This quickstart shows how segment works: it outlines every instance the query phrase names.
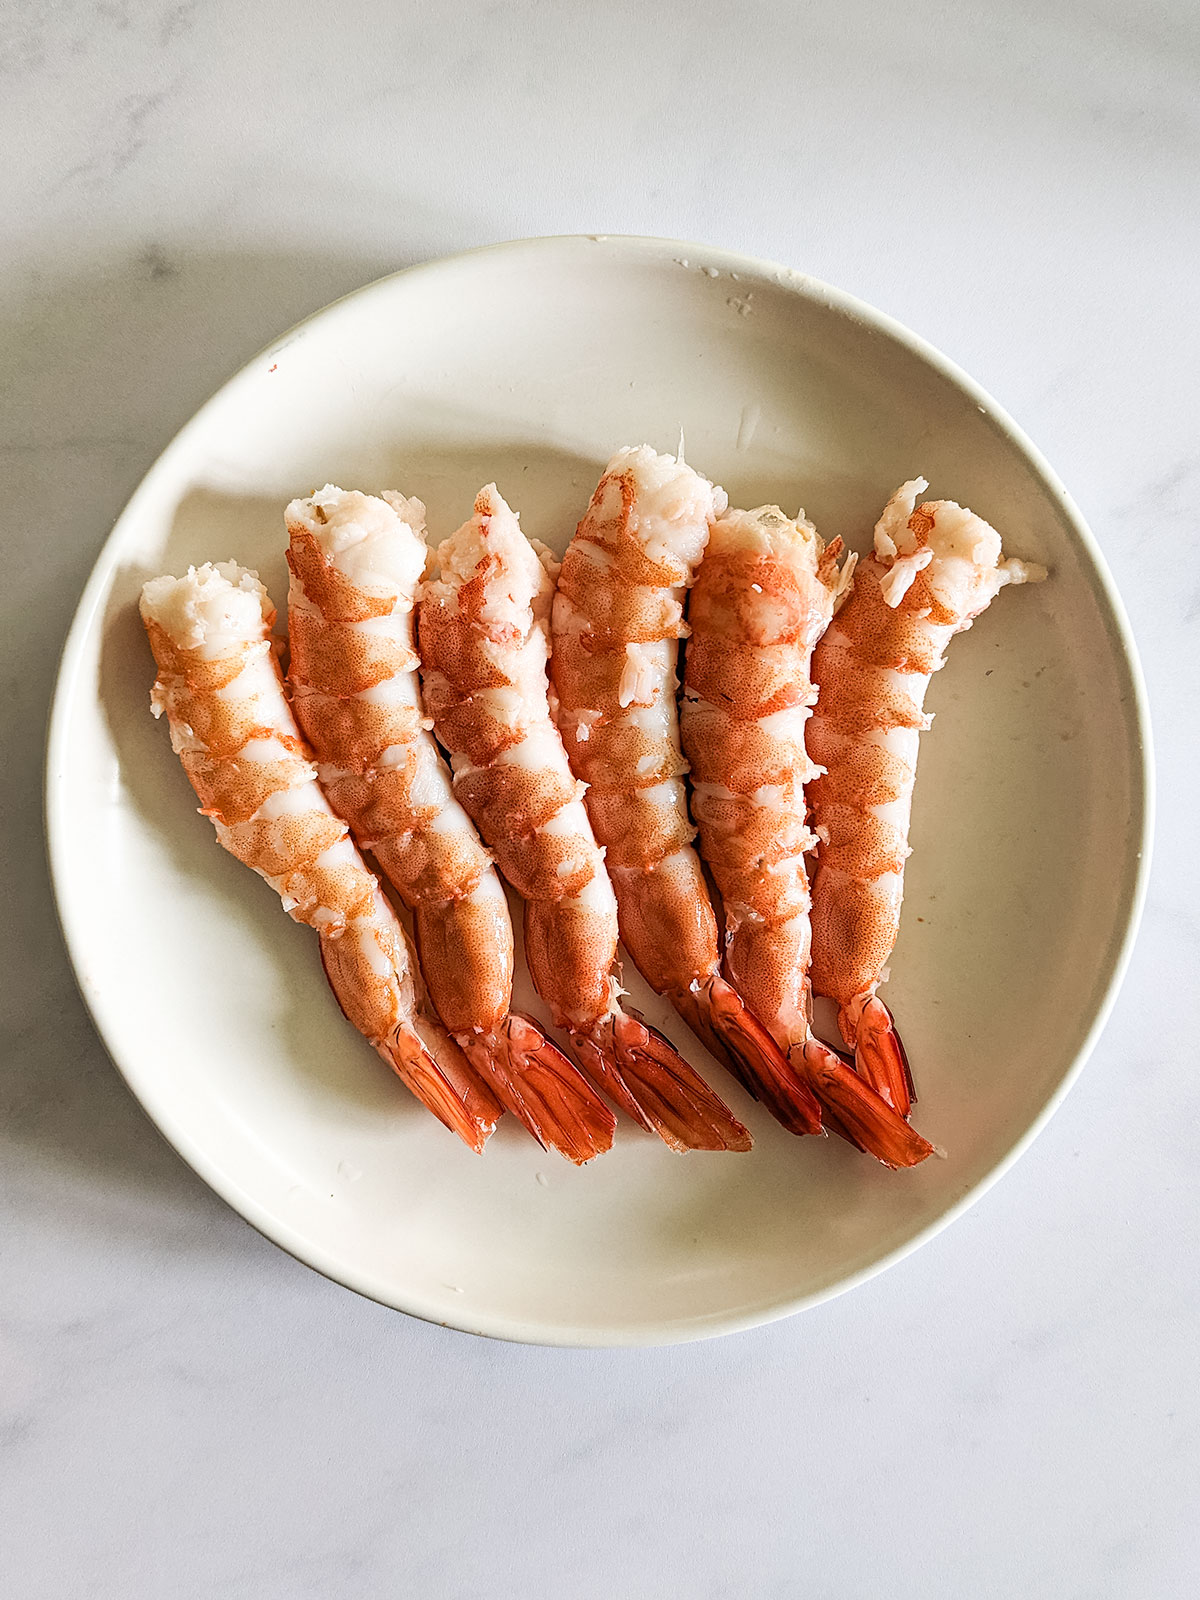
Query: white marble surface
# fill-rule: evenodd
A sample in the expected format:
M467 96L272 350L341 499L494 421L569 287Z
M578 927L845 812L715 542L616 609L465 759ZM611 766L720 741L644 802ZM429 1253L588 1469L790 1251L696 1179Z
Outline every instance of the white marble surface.
M0 1078L0 1591L11 1600L356 1597L821 1597L1166 1597L1194 1593L1200 1460L1197 994L1195 649L1200 641L1200 553L1190 501L1200 490L1199 23L1190 0L900 6L852 0L834 6L432 3L7 3L0 16L0 416L5 900ZM898 1269L805 1317L722 1342L661 1352L574 1353L495 1345L421 1325L354 1298L282 1255L223 1207L158 1138L104 1056L76 995L51 912L40 841L40 749L57 654L80 587L113 517L175 428L240 361L302 314L392 267L505 236L597 229L698 238L795 263L890 310L960 361L1024 422L1074 491L1111 562L1140 639L1155 714L1162 798L1152 898L1124 993L1087 1073L1031 1152L968 1216Z

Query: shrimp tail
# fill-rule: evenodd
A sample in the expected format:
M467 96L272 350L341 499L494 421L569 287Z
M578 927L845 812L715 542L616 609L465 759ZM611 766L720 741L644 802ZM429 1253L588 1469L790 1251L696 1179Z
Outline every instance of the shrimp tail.
M915 1167L936 1151L934 1147L911 1127L895 1108L848 1066L841 1056L818 1039L810 1036L800 1051L790 1053L802 1065L822 1106L825 1125L857 1148L871 1154L889 1168Z
M456 1083L429 1051L415 1028L402 1024L385 1040L373 1040L375 1047L419 1101L479 1155L497 1124L502 1110L489 1090L470 1073L455 1073Z
M415 1025L400 1019L385 1038L369 1036L375 1049L412 1093L442 1124L461 1138L476 1154L481 1154L501 1115L502 1107L484 1083L480 1081L448 1035L427 1042ZM353 986L339 958L341 941L323 938L320 942L320 954L325 973L343 1014L357 1026Z
M578 1166L611 1149L615 1130L615 1116L584 1076L530 1018L510 1013L494 1034L459 1037L459 1043L474 1068L490 1085L499 1101L514 1114L544 1149L554 1149Z
M753 1142L747 1129L661 1033L631 1013L616 1010L588 1033L573 1033L572 1043L582 1069L622 1110L649 1132L655 1133L674 1151L703 1150L749 1151Z
M875 996L871 996L863 1005L843 1036L854 1043L856 1069L862 1078L903 1117L907 1117L917 1098L906 1052L887 1007Z
M797 1135L821 1133L822 1127L821 1105L808 1084L800 1078L763 1025L753 1016L736 990L723 978L715 974L693 990L670 997L682 1017L706 1043L715 1037L718 1055L755 1099L759 1100L788 1131Z

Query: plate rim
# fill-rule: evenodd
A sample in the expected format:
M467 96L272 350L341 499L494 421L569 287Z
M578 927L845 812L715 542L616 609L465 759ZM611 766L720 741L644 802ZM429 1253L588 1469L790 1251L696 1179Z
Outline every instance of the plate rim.
M255 1230L302 1264L377 1304L443 1327L509 1342L564 1348L663 1347L747 1331L819 1306L869 1281L915 1252L965 1213L1008 1173L1046 1126L1080 1076L1111 1015L1131 959L1148 892L1156 803L1151 721L1144 671L1126 609L1095 535L1049 461L1003 406L959 365L906 325L849 292L784 264L696 241L641 235L576 233L532 236L494 243L415 263L361 285L312 312L254 353L220 384L164 446L117 516L97 553L60 651L48 721L43 769L43 825L54 912L78 991L108 1057L150 1122L205 1184ZM648 1320L615 1328L530 1322L508 1316L456 1319L439 1316L334 1259L328 1251L267 1211L193 1141L185 1126L148 1102L123 1065L99 995L89 995L82 969L84 938L74 923L63 860L68 819L54 779L67 745L68 708L88 633L109 583L115 547L128 523L213 408L266 357L277 354L339 306L396 282L476 258L528 252L549 254L586 243L608 243L634 256L697 255L701 264L773 279L781 287L867 326L917 356L974 401L1057 501L1060 511L1088 560L1091 581L1110 620L1129 688L1130 742L1138 757L1132 774L1136 856L1122 911L1122 928L1099 1002L1080 1047L1036 1116L1003 1156L950 1206L905 1242L830 1286L744 1311L655 1324Z

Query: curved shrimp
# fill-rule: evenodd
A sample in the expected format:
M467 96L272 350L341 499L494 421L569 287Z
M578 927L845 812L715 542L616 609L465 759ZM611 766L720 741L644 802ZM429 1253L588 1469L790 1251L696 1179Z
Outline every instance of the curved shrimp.
M455 793L493 851L502 871L525 900L525 949L531 976L558 1025L566 1029L579 1065L624 1111L675 1149L749 1149L751 1141L743 1125L660 1033L620 1008L613 970L618 939L616 901L550 709L546 667L553 578L493 484L478 494L473 517L437 550L441 578L425 584L420 605L419 630L425 700L440 739L451 755Z
M837 1002L842 1039L854 1050L858 1071L904 1116L915 1098L907 1058L886 1006L875 996L898 933L911 803L920 732L931 724L922 707L931 675L942 667L950 638L970 627L1004 585L1044 579L1045 569L1002 558L1000 534L981 518L951 501L916 502L928 485L919 477L896 490L875 527L873 553L858 565L852 592L817 647L812 665L819 696L809 732L809 752L824 771L808 789L814 830L819 842L813 885L814 991Z
M722 894L725 918L725 966L739 993L785 1053L789 1063L821 1101L824 1123L891 1166L914 1166L933 1151L893 1108L812 1033L808 975L811 948L810 897L805 855L817 842L806 826L804 784L818 774L805 751L805 727L815 695L809 680L811 654L853 572L853 556L838 574L839 539L825 549L813 525L771 506L748 512L730 510L716 521L691 594L681 725L683 747L691 766L692 810L699 829L702 853Z
M552 679L558 702L557 717L573 773L587 784L587 807L597 839L604 846L618 901L621 939L653 989L666 996L703 1041L792 1132L817 1133L821 1128L820 1105L720 969L717 924L698 856L692 847L675 697L678 639L684 635L683 602L707 544L711 522L726 506L726 495L682 462L643 446L620 451L609 464L564 559L553 607Z
M228 562L190 569L184 578L164 576L144 585L140 608L159 671L150 702L155 715L167 714L173 746L222 845L272 884L292 918L316 928L325 972L344 1013L424 1105L477 1152L481 1152L501 1109L440 1024L425 1011L415 965L401 925L318 786L311 753L296 728L269 636L276 612L255 574Z
M614 1114L577 1069L529 1018L510 1015L514 940L506 897L487 852L457 800L422 709L413 636L413 610L426 559L423 504L393 494L378 498L328 485L312 497L288 505L290 679L296 716L317 757L319 781L331 805L412 911L422 971L439 1016L477 1071L545 1149L551 1146L579 1164L612 1147Z

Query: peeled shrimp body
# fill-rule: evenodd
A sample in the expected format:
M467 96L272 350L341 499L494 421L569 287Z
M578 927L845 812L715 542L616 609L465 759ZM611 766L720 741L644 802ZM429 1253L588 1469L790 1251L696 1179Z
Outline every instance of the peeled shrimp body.
M547 666L553 577L493 484L478 494L473 517L437 550L441 577L424 585L419 610L419 634L425 704L452 762L455 794L494 852L500 869L525 900L525 950L531 976L586 1074L625 1111L675 1149L747 1150L751 1142L746 1129L664 1037L621 1007L613 971L618 937L617 901L550 711Z
M821 1131L819 1103L734 987L721 974L716 920L696 850L688 812L675 696L678 640L685 635L683 603L709 539L710 526L727 505L725 494L682 462L643 446L620 451L609 464L564 558L553 609L552 679L558 702L558 722L573 773L587 785L586 807L616 888L622 942L653 989L666 996L703 1041L786 1126L796 1133Z
M295 725L269 635L276 613L255 574L228 562L191 568L183 578L164 576L144 585L140 608L159 671L150 702L155 715L167 715L174 747L222 845L272 884L292 918L317 930L325 973L345 1014L427 1108L478 1153L493 1130L501 1108L437 1020L426 1010L416 966L401 926L318 785L310 752Z
M819 842L813 886L813 988L838 1003L840 1030L862 1076L906 1116L914 1096L907 1060L888 1011L876 994L898 934L912 794L920 732L931 724L922 708L931 675L942 667L950 638L970 627L1004 585L1044 579L1045 569L1002 558L1000 534L981 518L951 501L916 502L928 485L920 478L904 484L890 500L875 528L873 553L858 565L852 591L817 648L812 669L819 696L807 738L811 757L824 770L807 791Z
M433 740L421 702L413 635L414 598L425 567L424 506L394 494L378 498L329 486L288 506L290 680L296 717L315 754L323 793L413 913L422 972L440 1017L480 1075L540 1142L581 1163L610 1148L616 1119L591 1086L530 1018L510 1015L513 962L513 936L506 896L475 828L453 795L450 776Z
M805 783L817 774L805 751L805 727L815 695L809 677L812 650L832 618L836 599L851 577L853 559L839 575L840 540L825 550L812 524L769 506L748 512L729 510L716 521L690 597L681 735L692 776L692 806L704 857L722 894L725 918L725 967L736 988L821 1103L825 1123L891 1166L913 1166L932 1151L894 1109L811 1032L809 887L805 856L817 842L806 826Z

